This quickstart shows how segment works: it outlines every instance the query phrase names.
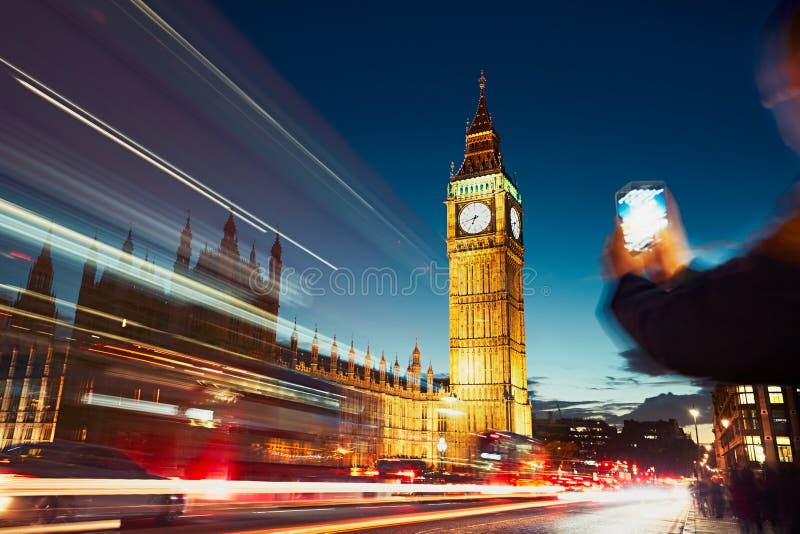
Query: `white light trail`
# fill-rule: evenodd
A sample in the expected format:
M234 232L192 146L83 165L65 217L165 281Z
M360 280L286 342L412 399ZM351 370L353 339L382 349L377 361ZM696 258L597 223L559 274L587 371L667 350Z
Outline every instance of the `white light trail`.
M140 400L94 393L85 393L80 400L83 404L120 409L125 410L164 415L174 416L178 415L178 406L169 404ZM187 417L189 415L187 409Z
M127 150L221 207L232 211L235 216L262 233L266 233L267 229L278 234L278 229L251 213L243 207L224 196L161 157L62 95L42 82L1 57L0 61L23 78L11 75L21 85L44 100ZM332 269L337 270L336 266L286 234L281 234L284 239Z
M165 494L176 494L203 495L221 490L228 494L348 494L368 493L405 494L431 493L436 494L468 494L498 496L554 497L565 490L560 486L503 486L472 484L407 484L364 482L298 482L232 481L217 479L191 480L169 479L158 480L148 479L131 479L119 480L74 478L70 479L20 478L8 479L0 478L0 496L27 496L60 494L64 495Z

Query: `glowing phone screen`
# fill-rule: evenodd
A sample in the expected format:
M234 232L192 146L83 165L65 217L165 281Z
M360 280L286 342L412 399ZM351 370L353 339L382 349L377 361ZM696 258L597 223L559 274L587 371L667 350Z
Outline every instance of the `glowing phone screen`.
M668 226L667 211L665 192L665 184L661 182L631 182L619 191L616 195L616 201L617 213L620 219L625 241L626 248L632 252L641 252L649 249L655 241L658 234Z

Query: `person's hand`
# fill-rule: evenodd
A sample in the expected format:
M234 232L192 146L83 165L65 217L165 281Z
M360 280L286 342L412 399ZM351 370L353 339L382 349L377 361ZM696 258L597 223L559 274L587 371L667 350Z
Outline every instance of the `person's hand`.
M691 254L678 207L672 196L667 190L666 197L668 226L658 235L650 251L641 255L644 269L650 279L659 284L668 283L676 273L687 267L691 260Z
M628 273L632 273L641 276L644 272L644 266L641 255L632 255L625 247L623 231L618 223L615 230L606 240L605 246L601 260L602 276L607 279L616 280Z

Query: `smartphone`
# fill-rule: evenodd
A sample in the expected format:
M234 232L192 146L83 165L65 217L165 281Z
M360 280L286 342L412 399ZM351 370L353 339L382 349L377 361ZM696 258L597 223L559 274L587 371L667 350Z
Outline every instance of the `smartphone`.
M618 191L615 196L617 213L623 232L626 249L633 253L639 253L649 250L656 241L658 236L668 225L666 197L666 186L664 182L656 181L630 182Z

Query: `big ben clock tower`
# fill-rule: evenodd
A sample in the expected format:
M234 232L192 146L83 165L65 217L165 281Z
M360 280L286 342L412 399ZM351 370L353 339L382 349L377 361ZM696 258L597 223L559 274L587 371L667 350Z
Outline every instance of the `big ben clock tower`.
M468 458L470 453L469 433L493 429L531 436L532 430L527 385L522 276L524 235L522 201L515 182L505 170L500 149L500 139L487 108L485 95L486 79L481 72L479 102L475 116L466 133L465 159L456 173L452 165L447 197L447 247L450 271L450 384L462 414L451 422L454 457Z

